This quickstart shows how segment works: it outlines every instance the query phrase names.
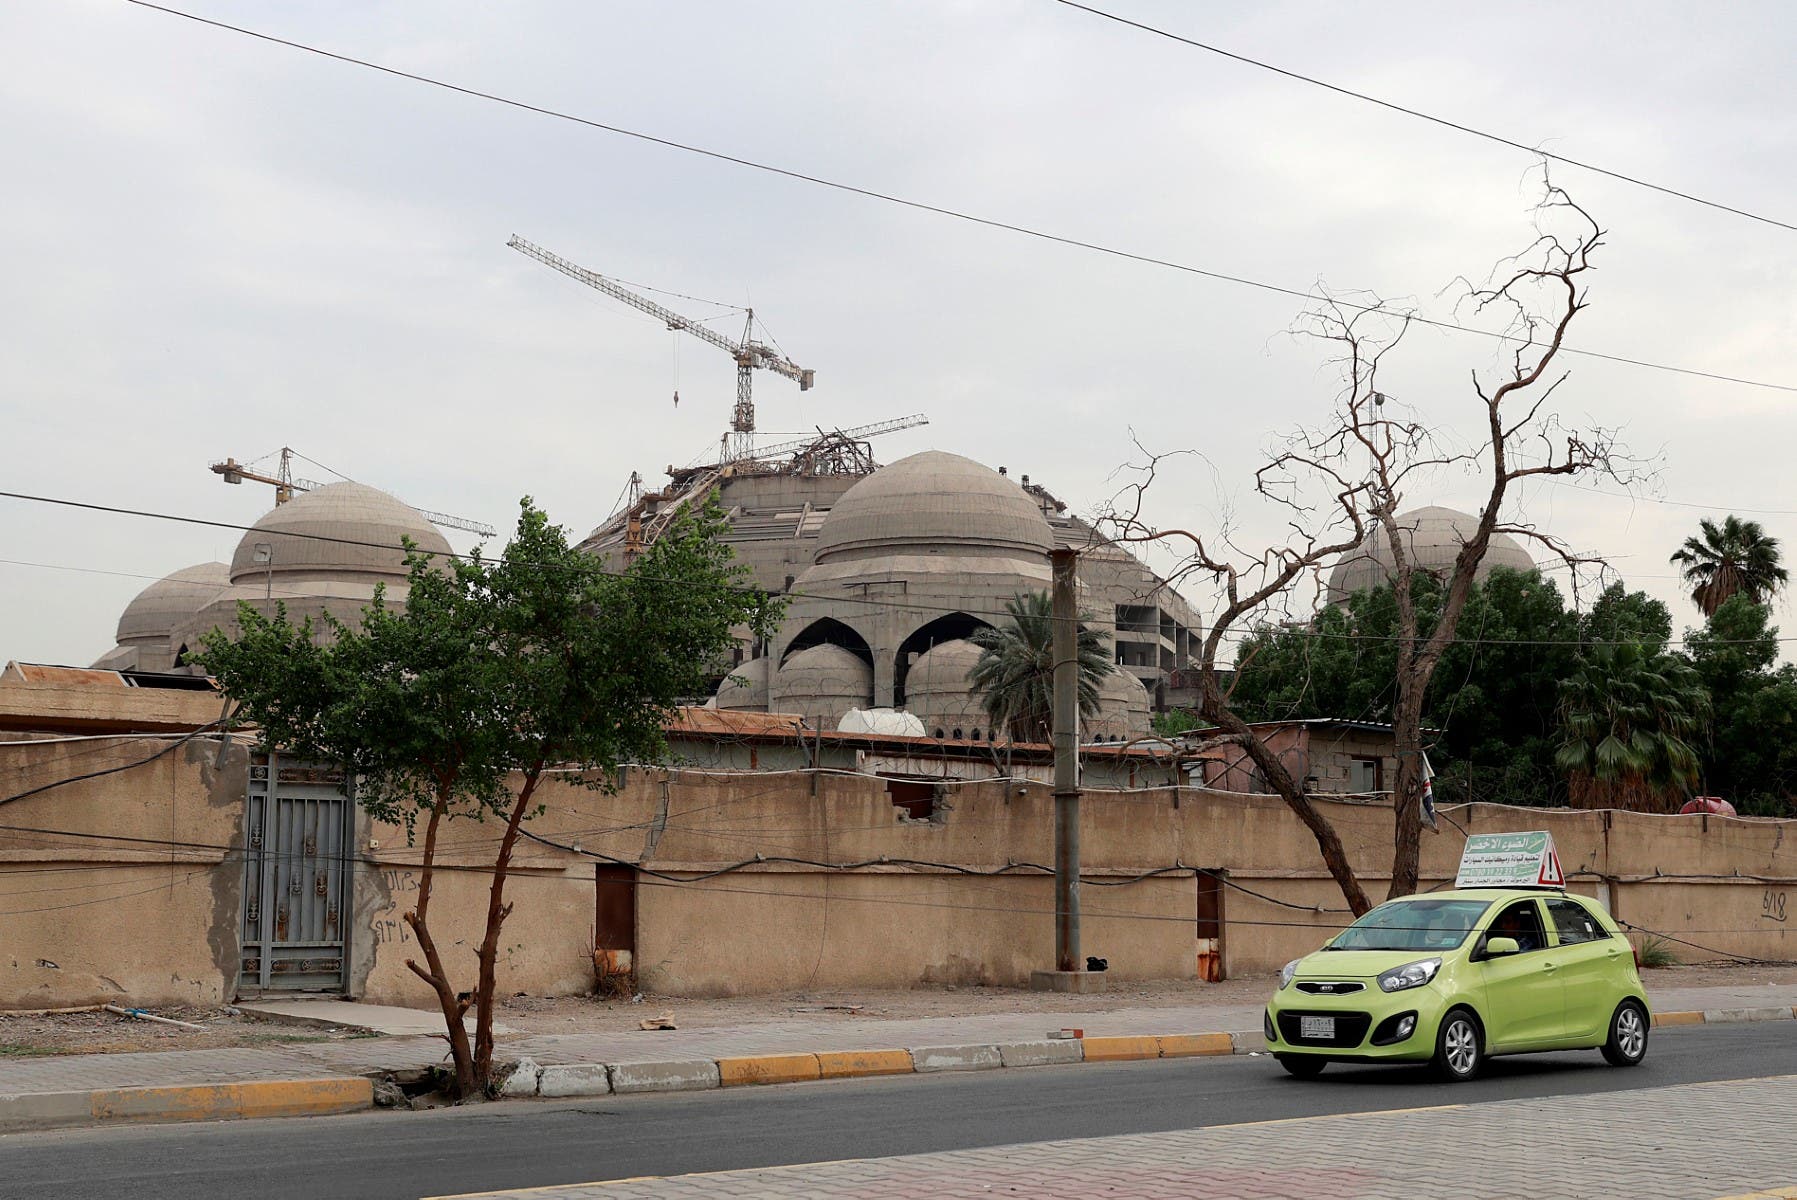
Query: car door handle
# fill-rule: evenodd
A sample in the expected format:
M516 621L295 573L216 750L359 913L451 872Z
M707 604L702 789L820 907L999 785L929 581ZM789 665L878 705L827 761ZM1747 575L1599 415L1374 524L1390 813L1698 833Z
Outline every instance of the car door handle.
M1543 970L1546 972L1552 972L1557 969L1556 964L1550 961L1544 961L1543 966Z

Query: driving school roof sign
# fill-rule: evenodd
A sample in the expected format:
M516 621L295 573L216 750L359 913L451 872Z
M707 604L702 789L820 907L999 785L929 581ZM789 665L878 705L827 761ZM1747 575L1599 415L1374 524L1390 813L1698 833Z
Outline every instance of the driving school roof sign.
M1550 833L1543 831L1517 833L1469 835L1454 885L1459 888L1537 886L1565 887L1565 877Z

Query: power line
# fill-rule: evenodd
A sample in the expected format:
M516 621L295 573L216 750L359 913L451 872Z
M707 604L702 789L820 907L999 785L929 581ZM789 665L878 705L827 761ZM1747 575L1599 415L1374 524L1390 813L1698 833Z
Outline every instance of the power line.
M963 606L896 600L886 597L828 596L804 592L772 593L756 587L736 587L731 590L782 599L813 600L832 603L856 604L875 609L966 615L970 617L1004 619L1011 614L1002 611L973 609ZM241 531L255 530L255 526L187 516L1 490L0 497L93 511ZM1268 632L1287 634L1298 631L1313 639L1364 642L1397 642L1401 635L1339 633L1312 629L1296 630L1290 626L1267 626L1230 631L1224 641L1233 645ZM1613 644L1636 644L1639 639L1484 639L1480 645L1557 646L1584 647ZM403 552L401 545L281 529L277 536ZM0 560L18 565L44 567L50 569L89 570L85 568L23 562L18 560ZM1761 638L1711 642L1715 645L1755 645ZM431 552L433 557L471 559L473 555L450 552ZM671 578L642 576L652 582L684 584L688 582ZM1778 642L1797 642L1797 635L1774 638ZM619 579L627 573L604 570L603 574ZM1118 664L1119 669L1128 672L1128 664Z
M670 139L407 71L143 0L124 0L133 5L233 33L433 87L725 163L874 200L1043 241L1310 302L1326 301L1361 313L1384 310L1341 299L1141 253L913 199ZM1763 389L1797 393L1797 385L1756 380L1561 345L1561 352L1588 358ZM1471 334L1514 345L1539 345L1532 340L1413 314L1408 320L1443 330Z
M1659 193L1797 233L1797 224L1780 220L1568 156L1558 154L1496 134L1316 78L1074 0L1054 0L1064 6L1312 86L1481 139Z

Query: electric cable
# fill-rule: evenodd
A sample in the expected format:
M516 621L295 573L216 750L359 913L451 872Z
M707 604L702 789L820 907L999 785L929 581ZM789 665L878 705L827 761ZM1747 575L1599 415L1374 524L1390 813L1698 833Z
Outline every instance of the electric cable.
M1012 614L997 610L971 610L965 606L896 600L886 597L829 596L804 592L770 592L762 588L738 585L724 589L776 599L825 601L836 604L856 604L879 610L926 612L1004 619ZM0 490L0 497L91 511L240 531L252 531L256 526L149 510L135 509L56 497ZM403 552L401 545L294 530L280 530L276 536ZM1527 646L1581 646L1634 644L1627 639L1603 640L1559 639L1489 639L1481 644ZM1396 642L1401 635L1356 634L1292 629L1281 625L1280 632L1298 632L1309 638L1366 642ZM1252 627L1228 633L1225 642L1238 644L1258 634ZM669 577L637 575L647 581L693 587L690 581ZM1753 645L1763 639L1739 639L1710 643L1716 645ZM474 555L451 552L432 552L431 556L471 560ZM87 570L53 564L20 563L14 565L42 566L51 569ZM601 571L609 577L623 578L628 572ZM1797 642L1797 635L1777 637L1778 642Z
M222 718L199 727L180 737L169 745L142 759L67 778L60 779L17 793L0 798L0 805L8 804L64 786L115 774L145 766L166 756L208 730L223 724Z
M1659 193L1797 233L1797 224L1766 216L1585 161L1518 142L1510 138L1338 85L1204 42L1076 0L1054 0L1061 5L1318 88L1481 139Z
M996 218L990 218L693 145L415 73L144 0L124 0L135 6L354 66L686 153L915 210L1043 241L1310 302L1327 301L1355 311L1372 313L1381 309L1340 299L1123 249ZM1756 380L1561 345L1560 352L1603 361L1770 390L1797 393L1797 385ZM1535 345L1533 340L1414 314L1410 321L1442 330L1477 335L1506 344Z

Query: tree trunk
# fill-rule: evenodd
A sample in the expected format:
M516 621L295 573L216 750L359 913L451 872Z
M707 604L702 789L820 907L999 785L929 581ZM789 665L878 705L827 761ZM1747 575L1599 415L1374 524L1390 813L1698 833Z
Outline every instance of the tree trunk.
M1257 738L1242 719L1222 705L1220 695L1212 695L1213 688L1207 686L1203 704L1205 718L1226 732L1237 737L1264 777L1313 835L1325 864L1341 891L1353 915L1358 918L1373 906L1359 883L1339 837L1328 821L1303 793L1281 760Z
M492 1025L496 986L496 961L501 928L512 907L504 901L504 891L511 859L519 834L519 830L545 765L537 762L527 774L509 814L505 832L494 864L485 932L478 954L479 976L475 991L476 1025L473 1064L473 1075L476 1085L484 1091L490 1087L494 1046Z
M1423 688L1405 686L1400 679L1400 694L1393 721L1393 729L1396 769L1393 789L1394 849L1388 899L1412 894L1417 890L1419 879L1423 781L1421 735Z
M428 927L428 913L434 879L434 856L439 825L447 807L446 788L439 796L428 820L416 906L404 915L426 957L428 970L419 966L415 960L408 959L406 965L435 990L444 1018L455 1072L455 1099L462 1100L476 1093L474 1062L463 1017L465 1009L455 993Z

